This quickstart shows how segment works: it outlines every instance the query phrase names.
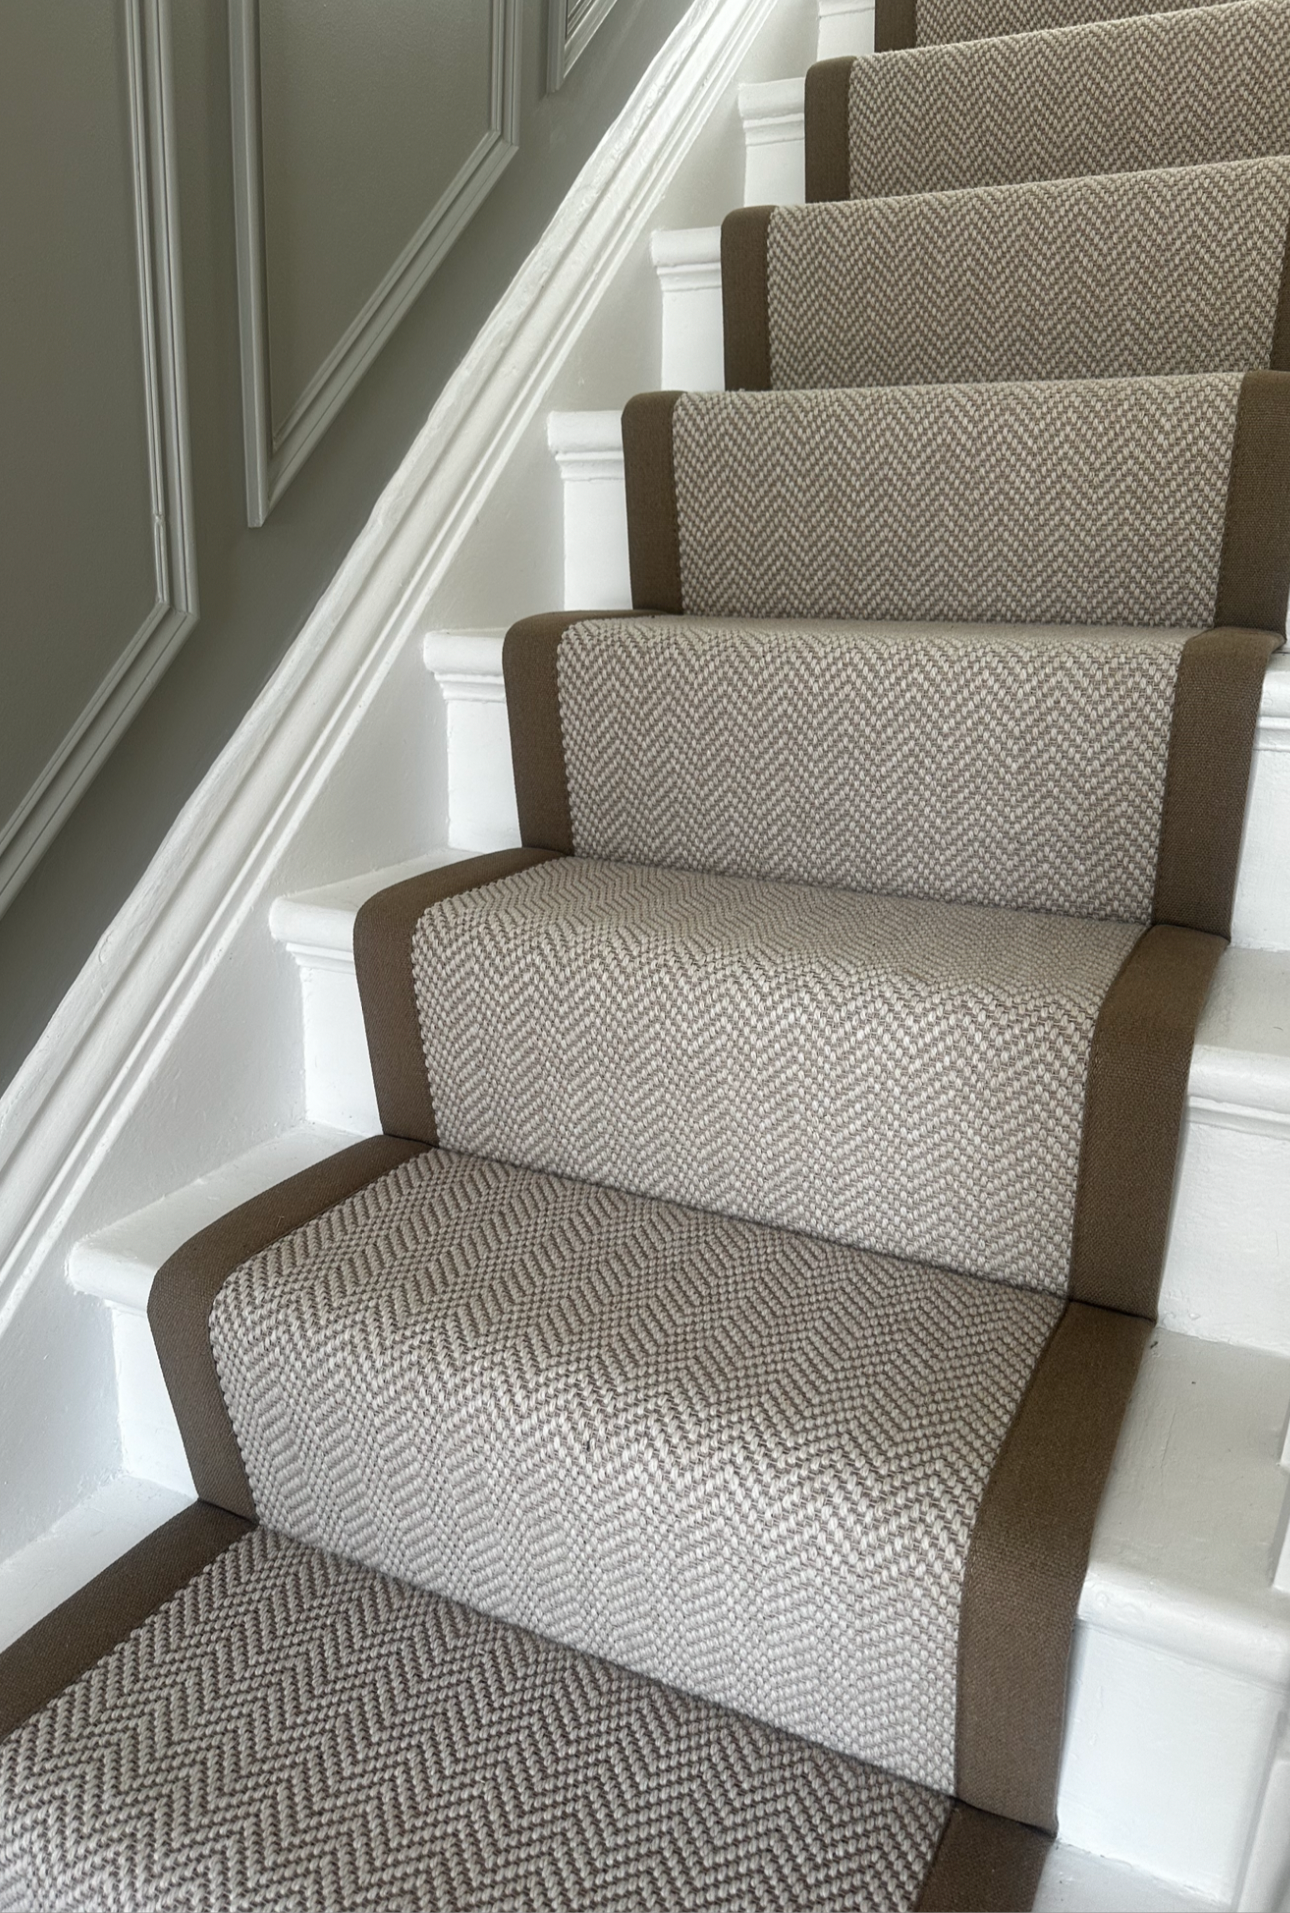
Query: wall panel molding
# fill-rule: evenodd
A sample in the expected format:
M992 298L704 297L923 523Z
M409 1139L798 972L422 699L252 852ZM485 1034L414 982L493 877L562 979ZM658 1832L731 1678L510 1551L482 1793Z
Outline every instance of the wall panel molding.
M492 0L489 122L481 138L321 365L284 422L275 429L271 399L260 58L260 0L229 0L235 208L248 524L261 525L457 236L518 149L521 0Z
M547 44L547 92L552 93L558 90L574 64L614 4L614 0L549 0Z
M197 617L195 541L192 506L173 132L169 0L123 0L137 269L153 533L154 603L11 816L0 825L0 914L5 910L191 628Z

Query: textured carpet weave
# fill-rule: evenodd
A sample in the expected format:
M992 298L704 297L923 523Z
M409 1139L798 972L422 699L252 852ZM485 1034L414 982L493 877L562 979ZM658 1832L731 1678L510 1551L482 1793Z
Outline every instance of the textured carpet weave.
M950 43L1008 34L1016 34L1150 13L1161 13L1196 5L1210 4L1213 0L917 0L916 31L918 45Z
M436 904L413 936L413 967L432 1097L444 1145L1061 1293L1067 1279L1087 1067L1094 1022L1106 991L1140 933L1140 926L928 902L568 858Z
M431 1151L237 1270L219 1295L212 1320L213 1348L258 1505L271 1524L941 1789L953 1787L958 1620L966 1547L993 1459L1060 1308L1053 1299L477 1159Z
M771 383L785 389L936 382L1091 378L1251 369L1268 365L1290 213L1290 159L1275 159L966 191L776 208L770 223L767 258Z
M1150 918L1176 674L1186 633L1101 627L743 624L657 619L580 624L565 633L559 652L560 711L575 849L583 856L1014 908L1136 920Z
M1204 6L1124 20L893 53L853 63L849 96L851 196L880 196L1245 159L1290 151L1290 12L1282 0L1240 0L1234 5Z
M1240 377L1220 374L1182 378L923 386L828 392L687 393L672 413L683 608L700 617L896 619L1206 626L1214 611Z
M0 1746L0 1908L16 1913L331 1913L606 1913L610 1910L910 1908L950 1810L945 1799L260 1529L229 1550L107 1657Z

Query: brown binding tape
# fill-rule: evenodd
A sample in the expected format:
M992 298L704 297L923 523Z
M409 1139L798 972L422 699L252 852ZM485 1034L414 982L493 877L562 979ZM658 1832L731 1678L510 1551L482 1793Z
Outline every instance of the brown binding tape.
M1139 940L1107 993L1096 1023L1090 1057L1073 1231L1069 1293L1076 1299L1154 1319L1162 1270L1177 1151L1196 1027L1224 941L1214 935L1170 925L1156 925Z
M251 1489L221 1388L209 1337L209 1316L216 1297L230 1274L242 1263L422 1150L423 1145L381 1135L356 1143L243 1204L191 1238L163 1264L154 1281L148 1304L148 1319L197 1491L203 1500L248 1520L256 1518Z
M878 53L901 50L914 47L917 43L917 0L876 0L874 23L874 51Z
M1281 276L1274 322L1269 361L1270 369L1281 370L1290 369L1290 221L1288 221Z
M1048 1831L1054 1831L1070 1645L1096 1514L1150 1325L1138 1318L1074 1302L1067 1306L1040 1360L990 1476L970 1543L960 1618L956 1792L966 1804Z
M1183 648L1176 685L1162 815L1152 920L1197 929L1222 937L1230 936L1231 916L1260 698L1268 660L1284 641L1278 632L1224 627L1197 634Z
M771 366L768 273L769 231L773 207L743 207L726 216L721 229L721 258L725 384L727 390L771 390Z
M611 611L579 611L542 614L516 622L507 632L503 648L503 666L518 815L523 845L569 855L574 849L559 697L558 666L560 644L565 632L577 624L631 618L637 614L619 609Z
M558 691L558 652L562 636L581 614L555 613L526 618L509 628L503 645L503 668L518 817L522 844L569 855L573 841Z
M1290 588L1290 371L1271 370L1247 373L1242 379L1235 430L1214 625L1284 633Z
M407 1138L426 1146L437 1140L432 1098L425 1066L412 963L412 935L422 914L439 901L499 880L546 860L552 851L524 847L458 861L415 876L376 894L359 909L354 928L354 957L379 1113L385 1134Z
M805 87L805 199L809 202L849 199L850 195L849 97L853 58L845 57L814 63L807 71Z
M674 408L681 395L675 391L638 394L625 406L622 423L630 572L633 608L670 613L683 611L672 430Z
M0 1655L0 1738L4 1737L84 1674L194 1577L249 1530L250 1522L200 1501L169 1520L42 1619Z
M932 1864L917 1901L917 1913L1029 1913L1053 1840L1035 1829L958 1803L952 1809Z

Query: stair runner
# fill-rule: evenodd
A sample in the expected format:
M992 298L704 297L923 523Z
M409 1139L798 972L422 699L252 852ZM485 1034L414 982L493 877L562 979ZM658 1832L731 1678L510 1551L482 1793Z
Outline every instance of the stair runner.
M813 69L806 104L814 205L734 214L724 244L729 392L639 397L624 415L633 610L528 618L504 652L522 847L431 871L375 896L358 915L354 947L383 1130L211 1225L161 1269L149 1313L201 1500L0 1657L0 1908L1029 1907L1054 1825L1068 1651L1093 1523L1156 1300L1192 1035L1229 923L1259 689L1290 595L1290 376L1283 364L1290 10L1260 0L1103 21L1099 0L922 0L880 9L881 56Z

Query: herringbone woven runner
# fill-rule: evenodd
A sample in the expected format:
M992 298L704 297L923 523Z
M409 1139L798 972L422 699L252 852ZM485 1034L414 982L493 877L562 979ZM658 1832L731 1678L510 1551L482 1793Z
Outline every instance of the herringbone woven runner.
M1061 1307L1057 1300L437 1150L410 1162L235 1272L218 1296L210 1327L221 1380L261 1514L270 1524L947 1791L954 1785L959 1610L968 1539L998 1447Z
M850 191L853 197L882 196L1243 159L1290 152L1290 15L1283 0L1237 0L1237 4L1204 6L1122 20L894 53L852 64L849 101Z
M1249 369L1269 364L1290 212L1290 159L1272 159L973 190L775 208L767 236L767 272L771 383L783 389L1014 379L1077 379Z
M1142 927L568 858L447 900L425 914L414 937L413 964L429 1078L442 1144L1063 1294L1066 1289L1090 1043L1100 1006Z
M229 1550L98 1665L0 1746L0 1906L7 1913L571 1913L695 1909L865 1908L890 1913L911 1907L950 1810L946 1799L260 1529Z
M1188 633L1111 627L768 624L654 618L580 623L564 633L558 659L560 716L575 849L581 856L1013 908L1144 921L1151 916L1162 799L1179 660Z
M1008 34L1018 34L1103 20L1121 19L1139 14L1168 12L1196 5L1213 4L1215 0L918 0L916 11L917 45L952 43Z
M1218 374L1197 377L902 387L848 391L684 394L672 414L683 608L702 617L898 619L1153 625L1199 628L1211 622L1215 604L1240 378Z

